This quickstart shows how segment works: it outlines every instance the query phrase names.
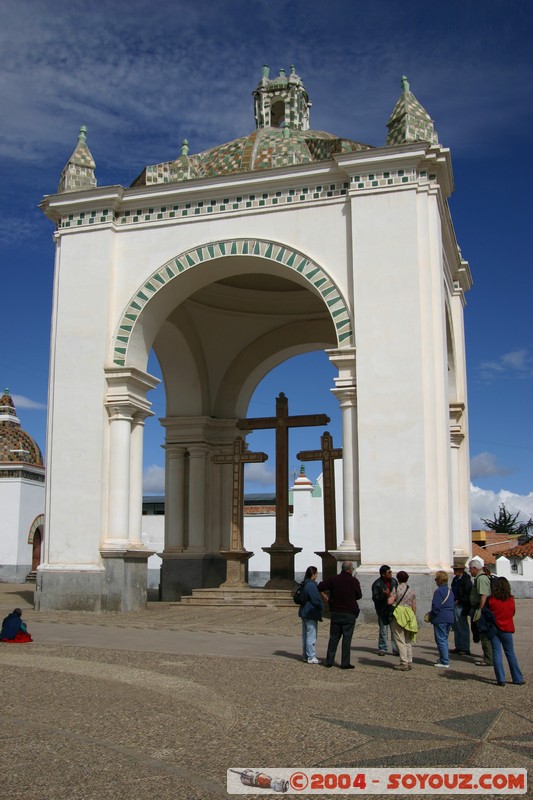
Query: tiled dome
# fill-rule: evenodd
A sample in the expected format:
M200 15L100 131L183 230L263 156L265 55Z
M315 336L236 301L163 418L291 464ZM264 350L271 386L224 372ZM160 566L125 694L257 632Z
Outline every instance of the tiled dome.
M132 185L150 185L160 183L171 183L201 177L210 177L268 169L293 164L311 163L332 159L334 154L371 149L368 145L346 139L339 138L332 134L317 130L308 130L304 131L287 128L266 127L257 129L248 135L197 154L181 156L178 160L147 167ZM188 170L183 164L187 160Z
M43 459L40 449L32 437L21 428L20 421L17 416L15 406L7 388L0 399L0 464L24 464L43 467Z

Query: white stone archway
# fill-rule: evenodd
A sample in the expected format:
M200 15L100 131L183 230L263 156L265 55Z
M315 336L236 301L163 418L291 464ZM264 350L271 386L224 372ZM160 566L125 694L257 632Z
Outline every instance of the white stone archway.
M235 420L245 415L251 394L267 372L290 356L314 349L331 349L333 364L341 353L344 373L341 402L344 425L348 432L345 449L346 501L344 549L354 555L358 504L354 501L353 476L357 471L357 445L355 415L355 368L352 327L349 310L339 288L321 266L293 248L272 241L241 239L210 243L181 254L154 271L133 294L120 320L113 342L113 366L107 369L109 388L106 404L110 413L109 531L123 531L103 543L103 550L117 548L132 523L126 517L132 510L125 464L130 463L132 476L141 472L131 449L138 395L150 346L154 348L162 370L167 400L167 413L165 418L166 482L165 545L163 556L163 599L173 599L196 586L217 585L222 581L225 565L219 550L227 548L230 525L231 470L212 465L211 457L225 452L238 432ZM132 428L129 446L127 439L127 425ZM139 445L135 458L143 453ZM351 392L347 387L351 373Z
M421 577L427 597L432 570L446 568L468 549L468 437L463 305L472 278L456 242L447 200L454 189L450 153L439 142L432 120L402 78L402 93L391 115L386 146L374 147L310 128L310 100L298 74L271 78L266 68L254 93L257 129L247 136L194 155L185 142L178 158L145 167L130 187L96 185L95 162L87 146L85 128L61 176L58 193L45 198L41 207L55 224L56 256L50 368L45 548L38 572L36 604L38 608L129 609L143 606L147 554L139 538L143 421L151 414L149 392L157 381L145 371L152 347L160 361L166 396L165 438L168 493L167 560L200 562L220 549L228 517L224 468L210 476L209 455L228 446L256 383L280 358L316 347L326 350L339 371L333 389L342 407L344 451L353 453L344 486L344 552L356 553L361 579L371 581L382 562ZM289 103L283 128L270 125L269 104L278 97ZM186 509L177 487L193 476ZM84 532L73 530L72 522L83 507L85 518ZM201 573L193 581L212 580Z

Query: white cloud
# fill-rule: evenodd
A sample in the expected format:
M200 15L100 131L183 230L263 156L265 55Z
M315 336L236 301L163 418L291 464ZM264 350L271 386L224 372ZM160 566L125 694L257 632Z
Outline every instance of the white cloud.
M499 464L495 455L486 451L474 456L471 460L471 476L473 480L484 477L499 475L507 475L514 471Z
M46 404L44 404L21 395L12 394L12 398L14 403L17 409L21 408L29 410L43 410L47 408Z
M486 490L471 484L471 525L473 530L482 529L484 525L482 521L483 518L488 519L492 518L494 513L498 511L499 506L503 503L510 512L515 513L520 512L520 516L518 521L526 521L533 516L533 492L526 495L519 495L504 489L497 492Z
M162 494L165 490L165 468L154 464L146 468L143 475L143 492L147 494Z
M248 486L252 483L262 487L271 487L275 481L275 473L273 469L268 467L263 463L252 463L245 466L245 481L248 492L249 490Z
M481 363L478 368L479 377L483 380L489 382L499 378L529 378L533 377L533 358L527 349L519 349L504 354L494 361L486 361Z

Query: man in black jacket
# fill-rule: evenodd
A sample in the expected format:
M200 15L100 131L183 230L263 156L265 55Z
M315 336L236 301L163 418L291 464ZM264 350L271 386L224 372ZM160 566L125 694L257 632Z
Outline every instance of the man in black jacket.
M398 583L396 579L392 577L392 571L390 565L382 565L380 568L380 576L372 585L372 598L378 619L379 632L378 637L378 654L384 657L387 653L387 628L390 628L389 606L388 599L397 587ZM391 647L393 655L398 655L398 652L391 632Z
M472 582L470 576L466 573L464 565L457 564L453 565L454 575L451 586L455 601L454 612L455 621L453 625L455 648L454 652L463 655L470 655L470 627L469 623L470 599L470 594L472 586Z
M353 575L354 568L352 562L344 561L340 573L323 581L318 584L319 591L328 595L329 608L331 613L330 634L327 651L326 666L332 668L339 640L342 635L341 658L341 669L353 669L354 667L350 662L350 650L356 619L359 614L358 600L362 597L360 583Z

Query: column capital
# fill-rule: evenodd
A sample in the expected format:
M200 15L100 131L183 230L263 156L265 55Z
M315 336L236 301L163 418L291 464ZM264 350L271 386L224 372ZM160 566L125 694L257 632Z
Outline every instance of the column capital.
M336 366L339 371L339 376L338 380L344 382L355 383L356 359L356 346L339 349L329 349L325 351L330 361Z
M356 407L357 405L357 395L356 386L337 387L330 390L338 399L341 409L345 408Z
M463 417L465 409L465 404L461 402L449 403L450 433L450 440L452 448L459 448L466 437L463 428Z
M165 444L161 446L166 452L168 458L184 458L187 452L187 448L185 445L171 444Z
M452 430L450 432L450 442L452 448L459 448L464 440L466 436L461 432L459 432Z
M135 407L127 403L121 403L107 404L106 402L106 409L110 421L115 421L120 420L132 422L136 409Z
M191 444L186 448L190 458L196 458L206 456L209 451L209 447L204 444Z
M114 367L105 369L107 388L105 403L106 407L111 406L128 405L135 409L134 413L144 413L145 417L154 415L150 410L151 404L146 398L147 392L151 389L155 388L160 381L156 378L133 367Z

